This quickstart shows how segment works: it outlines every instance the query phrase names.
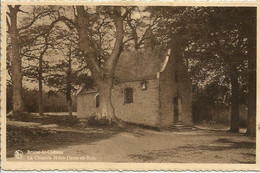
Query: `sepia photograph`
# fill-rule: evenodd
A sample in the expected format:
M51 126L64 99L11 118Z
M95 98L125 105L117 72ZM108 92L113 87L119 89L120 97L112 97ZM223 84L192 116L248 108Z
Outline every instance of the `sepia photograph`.
M221 164L256 165L256 139L257 133L256 110L257 24L257 6L160 6L118 5L58 4L27 4L5 3L2 15L3 20L1 33L3 37L1 70L2 110L2 157L4 164L9 163L5 168L11 168L19 162L32 165L39 163L55 163L67 163L66 167L70 167L70 162L84 163L86 165L93 163L118 163Z

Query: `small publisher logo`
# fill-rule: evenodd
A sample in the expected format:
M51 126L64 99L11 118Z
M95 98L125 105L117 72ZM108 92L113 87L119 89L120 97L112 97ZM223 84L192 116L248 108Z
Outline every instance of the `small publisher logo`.
M14 152L14 157L17 159L22 159L23 157L23 152L20 150L18 150Z

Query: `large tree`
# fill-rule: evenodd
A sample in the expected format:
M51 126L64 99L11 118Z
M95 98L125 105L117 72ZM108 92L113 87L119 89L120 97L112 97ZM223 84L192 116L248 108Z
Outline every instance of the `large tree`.
M56 18L57 13L58 13L56 9L52 7L46 7L42 9L37 9L40 11L45 11L49 12L47 18L42 17L40 21L36 24L27 29L20 34L20 39L23 46L21 51L21 55L25 60L26 62L23 67L23 71L25 76L32 82L38 82L38 107L39 115L42 116L44 111L43 106L43 94L44 82L46 82L45 77L50 69L49 65L51 60L44 57L51 57L55 55L54 45L60 44L58 41L63 38L57 32L62 25L60 25L62 18Z
M10 37L10 49L7 50L11 52L6 53L11 56L10 57L10 72L11 77L13 94L12 96L13 108L14 112L21 112L25 111L24 106L22 95L22 80L23 76L22 69L22 59L21 50L24 45L23 44L21 40L21 38L24 32L25 32L31 27L40 19L45 16L47 16L53 11L48 8L46 9L39 7L33 6L32 14L29 14L29 12L24 11L21 9L21 5L17 5L13 6L12 5L8 5L9 12L7 12L7 21L8 31L7 31ZM22 13L27 15L23 18L23 20L18 22L18 13Z
M235 132L239 132L239 106L243 90L247 90L247 85L244 89L244 83L250 84L253 92L254 81L253 72L255 70L250 70L251 77L249 81L245 76L248 66L251 60L251 67L248 69L254 69L253 64L254 58L254 40L255 36L254 29L251 27L255 25L255 22L249 19L254 17L250 12L255 10L252 8L233 8L201 7L149 7L148 10L152 13L152 17L158 21L156 26L160 26L155 31L157 36L157 40L165 47L170 47L174 48L173 52L180 58L188 60L191 73L195 68L199 73L200 75L193 75L192 78L195 83L203 86L207 83L214 81L218 81L219 85L228 84L230 90L231 100L231 114L230 131ZM254 99L250 99L252 104L249 108L249 113L253 105ZM254 32L248 32L248 28L252 31ZM251 119L253 122L253 117L251 114ZM252 93L252 98L254 97Z
M11 42L10 41L11 47L11 77L13 90L13 94L12 98L13 102L13 110L16 112L23 112L24 110L24 105L22 97L22 80L21 61L20 51L19 34L19 30L17 24L17 15L20 10L20 6L18 5L17 5L13 7L10 5L7 7L9 8L9 12L7 13L9 17L9 20L7 17L8 32L10 36Z
M248 8L245 12L245 19L246 23L243 25L243 29L247 35L248 41L248 88L249 92L248 101L248 112L247 131L247 135L252 136L256 136L256 45L256 27L256 8ZM249 30L250 32L247 31Z
M111 21L114 25L115 30L110 30L110 32L114 32L114 36L115 38L111 53L104 59L101 67L99 64L98 59L98 55L96 49L93 44L89 27L92 21L90 20L93 15L90 14L89 8L82 6L77 6L76 8L78 13L76 22L78 26L77 28L79 39L79 47L80 49L86 57L87 63L93 77L97 85L100 96L100 117L106 117L110 123L113 121L120 124L120 120L115 116L114 108L111 102L111 92L113 84L113 78L116 65L121 53L123 49L124 27L124 20L127 16L131 8L127 7L113 6L100 9L100 14L108 15Z
M50 70L47 76L46 75L47 81L47 85L53 88L66 95L66 98L69 116L72 116L72 97L73 93L77 90L78 86L93 87L93 83L90 76L86 63L84 63L84 58L81 53L78 49L77 41L76 41L75 33L69 32L65 30L61 30L59 36L62 37L54 47L55 53L63 55L62 56L57 64L50 65ZM88 81L88 85L84 84Z
M124 29L124 21L134 7L106 6L89 7L85 6L75 6L70 7L63 7L57 8L58 15L55 20L62 21L67 25L69 30L76 28L76 32L78 36L78 46L84 57L88 67L91 72L91 75L94 80L100 94L100 111L98 117L106 117L111 124L113 121L117 123L122 124L123 122L116 118L113 106L111 102L111 90L113 85L113 81L114 71L118 60L123 49ZM69 10L70 10L71 14L67 15L63 12Z
M47 26L39 26L32 28L26 32L29 35L33 35L32 33L36 32L38 33L37 37L33 37L34 40L32 45L31 45L27 47L22 51L22 55L27 63L24 65L23 70L24 74L31 82L35 81L38 82L38 107L39 115L42 116L44 111L43 108L43 79L44 81L43 74L47 72L48 70L48 62L44 60L44 57L48 50L50 46L49 37L50 33L49 35L51 29ZM24 43L28 39L28 38L29 37L25 38Z

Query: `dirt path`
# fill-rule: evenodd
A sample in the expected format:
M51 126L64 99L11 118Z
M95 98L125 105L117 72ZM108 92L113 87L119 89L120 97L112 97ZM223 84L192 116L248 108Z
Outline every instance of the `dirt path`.
M144 131L140 133L123 132L111 138L96 142L91 145L79 145L61 149L67 154L75 156L85 154L95 157L97 161L122 162L164 162L203 163L251 163L255 162L255 144L253 140L241 135L230 136L231 134L223 132L197 131L192 132L164 132Z
M159 132L151 130L137 128L133 128L126 131L118 133L109 137L94 141L90 143L80 143L82 144L69 143L65 146L58 147L54 150L62 151L64 153L58 156L73 158L80 158L78 157L91 158L87 161L104 162L150 162L199 163L255 163L255 139L251 139L241 134L234 134L223 131L197 130L194 131L178 132L165 131ZM25 158L31 154L25 154ZM15 161L15 158L10 159Z

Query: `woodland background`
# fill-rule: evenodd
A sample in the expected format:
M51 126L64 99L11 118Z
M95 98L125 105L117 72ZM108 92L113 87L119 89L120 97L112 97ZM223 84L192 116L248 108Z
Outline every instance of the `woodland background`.
M7 67L8 71L7 92L7 112L38 112L41 116L45 112L69 112L69 116L76 111L76 92L82 87L92 88L96 85L101 92L101 98L107 99L110 91L103 88L111 88L113 81L113 71L122 50L136 50L141 51L148 32L152 32L153 43L153 49L160 52L164 52L171 48L175 56L182 59L188 67L188 71L192 81L193 103L193 119L194 123L206 122L230 125L230 130L237 133L240 127L247 127L249 135L255 135L256 97L256 8L252 7L148 7L127 6L119 7L107 6L86 7L80 6L16 6L8 6L7 19L8 32L7 39ZM102 110L102 114L119 123L113 115L113 109ZM104 104L111 105L109 100Z

